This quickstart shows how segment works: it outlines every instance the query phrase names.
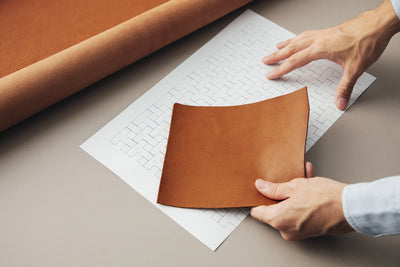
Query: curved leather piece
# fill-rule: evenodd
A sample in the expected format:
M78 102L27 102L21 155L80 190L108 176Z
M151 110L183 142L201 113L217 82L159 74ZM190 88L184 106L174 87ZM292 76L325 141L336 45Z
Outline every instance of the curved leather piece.
M272 204L277 202L266 198L257 191L254 184L256 179L260 178L274 182L285 182L298 177L304 177L305 173L304 155L308 124L309 108L307 89L306 87L290 94L247 105L223 107L202 107L174 104L169 136L157 201L162 204L179 207L194 208L214 208L247 207Z

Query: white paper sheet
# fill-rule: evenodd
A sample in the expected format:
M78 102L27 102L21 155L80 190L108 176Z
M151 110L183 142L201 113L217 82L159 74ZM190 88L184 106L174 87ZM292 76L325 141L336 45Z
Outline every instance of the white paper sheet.
M264 75L274 67L264 65L261 61L262 57L275 51L276 44L295 35L253 12L248 10L240 16L184 62L120 114L80 146L84 150L112 171L167 215L211 249L215 250L241 222L248 215L249 209L223 209L215 210L175 208L156 204L159 183L168 135L171 112L173 103L177 102L185 104L214 106L235 105L255 102L288 93L307 85L310 99L310 114L307 150L313 145L342 114L334 105L335 90L342 74L340 67L328 61L317 61L293 72L276 81L268 81ZM365 72L355 86L350 104L376 79Z

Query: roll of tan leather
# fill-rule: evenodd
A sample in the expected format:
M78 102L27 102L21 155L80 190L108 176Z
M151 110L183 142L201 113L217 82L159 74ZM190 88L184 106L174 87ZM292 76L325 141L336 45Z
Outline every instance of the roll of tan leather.
M84 1L80 0L66 1L43 0L39 1L10 1L0 2L0 20L2 24L0 48L1 52L0 85L0 132L43 109L167 45L251 1L252 0L169 0L154 0L148 1L130 0L120 0L114 1L96 0ZM25 19L27 25L22 25Z
M8 0L1 0L0 5L0 56L1 60L0 69L0 78L63 50L117 25L168 1L166 0L94 0L26 0L22 1Z

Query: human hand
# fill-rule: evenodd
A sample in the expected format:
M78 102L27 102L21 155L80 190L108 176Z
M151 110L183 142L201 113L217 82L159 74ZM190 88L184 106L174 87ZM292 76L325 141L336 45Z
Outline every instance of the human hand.
M313 164L306 162L306 176L309 178L297 178L285 183L275 183L269 182L259 179L256 182L256 187L259 192L270 199L281 200L279 203L267 206L260 206L252 208L250 214L254 218L270 225L280 231L282 237L286 240L298 240L321 235L332 235L349 232L353 230L346 220L343 213L341 200L342 192L346 184L327 178L320 177L310 178L314 176Z
M328 59L340 65L343 69L344 73L337 87L335 101L337 106L340 110L344 110L347 106L355 83L365 70L379 58L393 35L400 31L400 22L393 8L390 0L385 0L382 5L375 9L364 13L359 16L340 25L332 28L321 30L313 30L304 32L293 38L281 43L277 44L278 51L262 59L265 64L275 64L282 60L288 59L266 75L268 79L277 79L286 74L315 60L322 59Z

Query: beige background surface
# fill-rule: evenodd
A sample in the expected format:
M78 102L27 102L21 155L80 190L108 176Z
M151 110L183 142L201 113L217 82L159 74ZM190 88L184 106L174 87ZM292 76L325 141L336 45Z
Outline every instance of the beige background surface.
M243 8L175 43L8 130L0 135L0 266L289 266L400 266L400 237L373 238L354 233L335 237L324 237L298 242L285 242L275 230L248 217L214 253L162 213L111 172L80 149L79 145L157 82L242 12ZM380 60L368 70L378 79L334 125L307 154L307 159L314 163L317 175L331 177L347 183L366 181L400 173L400 74L400 35L394 38ZM366 10L378 5L380 1L350 0L327 1L313 0L266 0L253 2L248 7L297 34L308 29L334 26Z

